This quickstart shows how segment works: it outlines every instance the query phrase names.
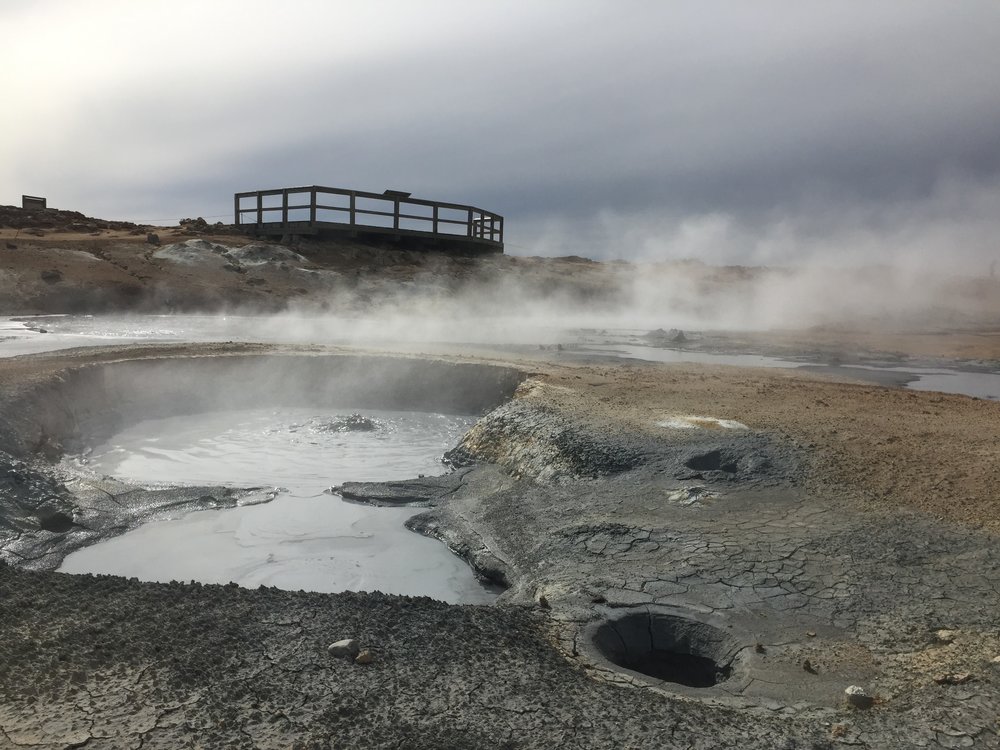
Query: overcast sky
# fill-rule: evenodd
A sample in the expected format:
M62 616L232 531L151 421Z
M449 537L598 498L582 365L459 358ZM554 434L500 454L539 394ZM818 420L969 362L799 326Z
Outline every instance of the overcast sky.
M417 196L472 204L506 215L508 252L654 260L696 256L712 263L880 262L896 259L984 269L1000 252L1000 6L997 0L683 1L509 1L343 2L0 0L0 203L17 204L22 193L46 195L52 205L106 218L172 222L190 215L229 222L234 191L315 184L371 190L404 189Z

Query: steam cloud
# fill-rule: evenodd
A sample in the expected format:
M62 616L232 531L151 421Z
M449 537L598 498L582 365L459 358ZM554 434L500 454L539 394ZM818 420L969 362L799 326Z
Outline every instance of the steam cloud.
M411 279L391 281L382 276L365 277L296 303L262 323L258 317L244 322L236 309L230 323L236 335L245 324L254 328L244 333L271 340L364 345L440 342L468 344L554 344L566 341L566 331L583 329L650 330L658 329L717 330L801 329L818 326L859 330L914 330L978 328L1000 325L1000 282L996 279L929 272L917 266L866 266L853 269L814 264L797 267L713 267L697 262L631 264L593 262L582 259L486 259L461 279L450 261L442 260Z

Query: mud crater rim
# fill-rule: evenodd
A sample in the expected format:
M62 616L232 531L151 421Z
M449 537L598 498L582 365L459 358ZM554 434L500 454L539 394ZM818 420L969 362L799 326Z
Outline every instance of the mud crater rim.
M32 426L3 437L8 452L26 458L43 454L52 462L65 454L77 454L135 424L148 419L265 407L305 407L334 411L346 407L478 416L510 400L525 374L518 369L488 364L457 363L439 359L370 354L314 354L293 352L204 355L181 354L98 363L65 369L19 405ZM67 411L46 408L54 400L73 405ZM357 417L352 414L343 416L348 423ZM351 423L347 428L365 427Z
M511 399L527 373L519 368L487 363L456 362L443 357L263 348L251 351L196 346L175 351L139 346L128 352L91 350L83 361L68 357L6 395L0 426L0 452L18 472L21 501L15 514L0 530L0 545L6 545L3 559L37 570L57 570L67 555L171 514L202 510L229 509L249 503L264 502L262 488L226 482L224 486L182 483L152 484L107 477L120 492L111 498L100 483L105 480L87 467L89 451L122 431L147 420L253 408L301 408L339 414L342 408L422 412L477 418ZM18 533L19 528L32 529L30 534Z
M734 636L719 626L687 614L674 611L660 611L644 608L613 615L589 627L587 639L598 658L617 671L623 670L641 675L644 679L666 688L698 692L723 685L739 675L738 655L743 647Z

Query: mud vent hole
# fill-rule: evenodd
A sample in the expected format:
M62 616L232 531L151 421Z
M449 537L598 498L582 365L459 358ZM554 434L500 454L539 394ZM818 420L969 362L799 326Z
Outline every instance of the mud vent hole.
M712 660L706 657L660 650L652 650L648 655L635 661L627 660L626 666L631 669L665 681L692 687L710 687L728 678L729 667L721 668Z
M704 623L673 615L643 612L631 614L619 619L603 623L596 631L593 642L601 654L614 664L659 680L695 688L713 687L731 677L733 657L736 651L729 637L722 631Z
M721 451L717 450L713 450L704 454L692 456L685 462L685 466L690 469L697 471L722 471L730 473L736 473L739 469L736 461L723 455Z
M39 516L39 526L44 530L56 533L64 533L68 531L75 525L73 519L65 513L59 512L54 512L49 514Z

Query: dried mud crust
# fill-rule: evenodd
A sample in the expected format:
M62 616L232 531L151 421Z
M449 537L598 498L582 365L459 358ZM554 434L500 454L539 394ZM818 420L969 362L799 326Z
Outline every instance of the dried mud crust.
M671 415L704 415L741 422L754 431L786 438L787 445L800 451L807 469L803 488L811 498L828 497L874 513L916 510L947 520L1000 533L1000 505L994 488L1000 483L1000 403L963 396L881 387L783 371L688 365L625 365L617 367L588 367L551 369L539 386L547 407L602 422L604 431L626 423L647 434L663 435L654 422Z
M353 485L352 498L432 506L408 525L443 540L485 574L511 585L501 601L545 606L562 651L598 679L745 707L785 708L833 722L832 739L866 747L991 746L998 742L994 717L1000 706L1000 636L994 621L1000 575L1000 547L991 529L989 488L961 512L973 509L979 530L923 511L904 494L880 493L874 503L864 475L839 473L857 450L872 452L886 474L913 470L904 446L956 427L944 413L929 413L942 397L810 380L797 376L725 369L640 367L635 368L554 370L523 383L517 399L481 419L454 453L467 468L453 482ZM591 642L596 627L612 618L664 612L694 621L707 618L732 638L740 667L717 686L694 690L649 677L632 657L613 665ZM669 430L660 426L671 415L709 415L748 424L749 430ZM863 717L844 710L845 688L859 684L876 697L876 709ZM879 400L897 419L889 445L904 444L900 454L880 454ZM835 425L870 414L870 433L840 441ZM927 476L968 449L960 443L928 460L917 476ZM973 414L981 403L955 396L958 416ZM828 407L814 417L810 407L818 397ZM945 644L936 633L951 629L956 635ZM736 399L744 389L764 399ZM996 426L981 421L991 440ZM803 442L814 433L824 444Z
M992 747L998 744L1000 632L996 628L1000 563L988 488L961 505L933 490L951 477L953 491L972 491L953 471L988 472L993 466L998 404L809 379L793 374L690 366L570 367L535 361L514 401L488 414L460 445L463 468L448 479L351 485L354 500L427 505L410 527L443 540L484 574L510 586L497 607L465 607L377 594L327 595L65 576L0 567L0 746L175 747L187 742L248 747L692 747L827 748ZM733 669L715 687L684 689L641 673L595 656L587 635L605 620L649 621L664 614L706 623L724 635ZM0 382L23 382L82 358L146 356L137 348L0 363ZM678 414L742 422L747 430L671 429L659 424ZM352 636L376 656L362 666L328 656L325 645ZM861 684L876 697L869 712L847 707L843 689Z
M745 746L782 748L802 737L821 739L824 727L783 716L741 716L739 712L675 703L665 697L593 682L549 645L538 613L528 609L448 606L431 600L368 594L324 595L231 587L141 584L120 579L23 573L0 565L0 619L6 637L0 641L0 747L180 747L411 747L415 748L608 747L661 746L665 736L681 747ZM376 658L363 666L327 655L327 644L344 636L356 637Z

